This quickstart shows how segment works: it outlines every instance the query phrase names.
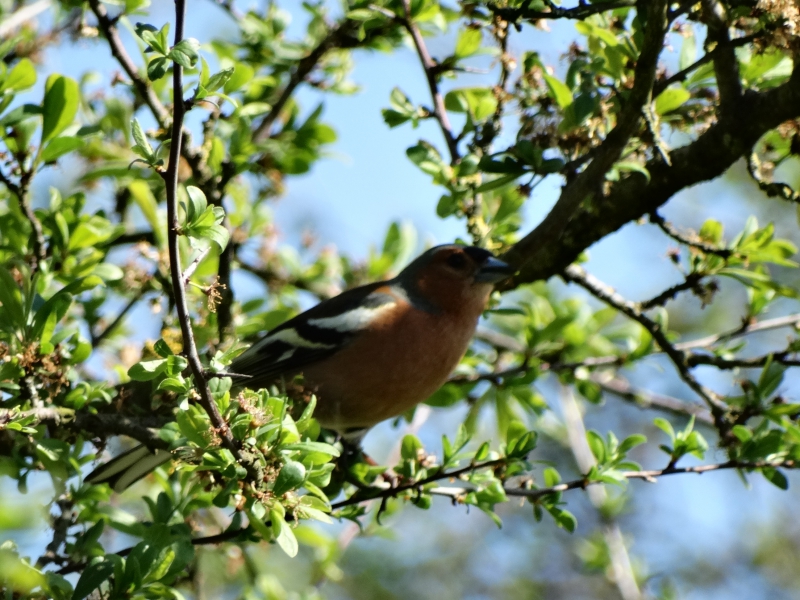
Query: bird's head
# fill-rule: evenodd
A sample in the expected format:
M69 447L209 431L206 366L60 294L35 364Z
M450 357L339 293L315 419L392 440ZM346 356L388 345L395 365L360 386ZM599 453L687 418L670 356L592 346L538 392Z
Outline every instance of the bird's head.
M483 306L495 283L507 278L516 271L513 267L492 255L489 251L479 247L454 244L447 244L434 247L426 251L411 263L398 275L397 280L414 294L438 308L446 310L453 308L466 308L466 305L479 305Z

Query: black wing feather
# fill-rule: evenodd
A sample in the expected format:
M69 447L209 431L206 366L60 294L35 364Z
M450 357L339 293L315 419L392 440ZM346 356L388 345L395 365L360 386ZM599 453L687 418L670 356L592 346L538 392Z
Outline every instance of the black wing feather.
M378 282L350 290L321 303L285 322L271 331L232 362L229 372L249 376L234 382L236 386L244 386L255 389L263 387L282 377L289 377L301 372L305 366L332 356L347 345L356 332L336 330L312 325L309 320L335 317L359 307L372 308L396 301L395 297L388 293L376 292L379 288L386 286L388 282ZM281 332L297 336L319 347L302 347L280 339Z

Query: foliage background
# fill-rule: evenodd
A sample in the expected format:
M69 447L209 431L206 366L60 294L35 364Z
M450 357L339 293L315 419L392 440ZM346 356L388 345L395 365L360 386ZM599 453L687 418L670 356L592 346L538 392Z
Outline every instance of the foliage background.
M274 545L198 549L198 566L181 589L186 596L216 597L222 592L260 597L315 594L333 598L406 597L482 598L487 597L604 597L624 593L609 564L603 532L617 526L627 541L642 594L666 597L711 598L746 593L755 597L797 597L799 584L793 570L800 532L791 523L796 498L792 486L785 493L754 474L748 490L734 471L703 475L669 476L652 485L635 481L623 492L610 488L611 504L625 503L620 513L604 518L580 490L564 496L579 524L572 536L546 518L537 524L528 505L513 501L497 508L505 526L499 530L481 511L448 506L447 499L436 499L428 512L408 506L370 524L360 537L351 524L305 526L297 531L303 545L298 557L290 560ZM307 278L317 292L330 293L339 283L338 253L348 257L343 269L352 282L367 274L349 266L366 264L374 277L390 267L379 255L389 223L398 219L417 232L400 254L411 256L427 242L467 237L462 220L436 218L435 209L442 191L403 154L422 137L445 151L436 121L423 119L418 127L386 128L380 113L395 85L420 104L429 104L427 87L414 50L403 46L390 54L355 52L352 80L364 87L354 95L336 95L300 86L296 93L301 115L309 115L320 100L326 102L322 118L339 136L309 173L286 177L280 201L271 201L263 221L281 233L267 247L278 252L272 265L291 265L323 259L330 271ZM698 230L709 217L723 222L729 241L752 214L762 223L775 222L776 236L798 243L794 204L765 196L740 161L720 180L690 188L673 198L661 213L683 230ZM682 279L667 254L677 245L651 224L630 224L591 248L585 268L630 299L647 299ZM36 559L52 537L47 515L53 492L50 476L32 472L22 495L8 476L2 479L3 538L16 541L20 555ZM38 83L16 101L40 102L47 73L61 73L79 80L89 68L100 73L92 89L103 90L118 69L101 40L70 40L66 34L37 53ZM742 285L719 277L720 290L708 307L690 293L669 304L669 326L686 340L737 327L748 296ZM666 438L651 422L663 412L637 410L607 393L602 405L584 403L586 426L601 432L645 433L651 441L631 456L646 467L663 468L666 461L656 446ZM86 214L114 206L110 182L80 182L85 160L69 153L33 179L32 206L47 210L50 186L66 197L78 189L87 189ZM552 460L567 480L580 475L563 438L561 391L551 375L535 382L550 410L540 415L522 413L522 419L543 437L532 458ZM86 372L97 380L110 376L119 355L159 336L160 319L144 301L129 313L128 320L86 364ZM568 62L561 58L577 35L571 20L549 22L550 32L528 26L512 36L511 53L538 49L543 63L564 79ZM211 3L193 3L187 16L187 35L201 39L237 39L237 24L227 11ZM632 384L688 401L694 397L661 356L625 371ZM436 409L420 426L418 434L428 450L438 451L440 434L453 437L468 408ZM556 202L561 182L553 176L539 185L521 209L521 233L529 232ZM442 89L493 85L498 69L494 56L477 57L469 65L486 71L443 80ZM700 381L732 396L741 378L758 379L759 371L722 372L702 366L696 370ZM365 443L370 454L387 461L402 433L387 423L372 433ZM745 351L755 357L786 345L786 329L755 335ZM597 311L603 305L577 288L554 280L548 286L559 304L576 298ZM146 514L140 496L155 493L161 483L143 483L115 503L138 516ZM244 272L232 280L238 301L265 295L261 282ZM313 294L273 284L270 292L293 309L313 303ZM676 71L685 37L674 32L660 60L669 73ZM426 40L432 56L449 56L457 38L453 29ZM496 413L488 408L483 414L474 439L498 438ZM171 3L158 3L143 20L158 26L173 19ZM33 24L45 32L69 14L66 3L62 12L43 12ZM289 37L303 36L308 16L292 4ZM797 312L796 300L789 298L772 303L766 318ZM725 462L712 428L701 429L711 447L706 462ZM102 314L115 315L126 303L125 293L113 293L103 305ZM111 532L102 541L110 551L135 543L135 539ZM791 403L797 377L789 369L777 391ZM499 148L515 143L516 123L513 115L495 145ZM664 141L670 148L685 144L688 135L664 127ZM793 182L796 163L790 157L779 168L775 179ZM797 278L791 269L772 270L783 285L792 286ZM189 127L198 136L203 110L189 112ZM235 4L230 8L264 15L265 7ZM137 112L146 130L156 126L145 109ZM113 253L109 262L125 263L125 250ZM123 39L134 54L135 37L125 32ZM245 257L261 259L253 244ZM341 8L333 6L331 18L341 18ZM704 28L696 24L695 34L702 41ZM127 92L114 88L114 95L129 99ZM129 225L142 225L142 218L134 216ZM250 176L248 186L264 185ZM210 277L212 266L197 275ZM678 427L687 419L672 417ZM10 16L16 6L3 7Z

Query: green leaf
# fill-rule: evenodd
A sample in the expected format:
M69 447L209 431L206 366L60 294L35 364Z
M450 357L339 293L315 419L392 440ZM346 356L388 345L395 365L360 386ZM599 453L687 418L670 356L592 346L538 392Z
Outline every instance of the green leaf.
M589 430L586 434L588 444L594 456L601 465L606 462L607 457L605 444L603 438L598 433L593 430Z
M275 539L280 548L291 558L295 557L297 554L299 549L298 542L291 527L282 518L278 518L279 528L279 532ZM272 514L274 511L271 512L271 518L275 518Z
M73 122L79 105L80 97L79 87L76 81L67 77L53 74L48 78L45 87L45 94L42 109L43 114L42 137L42 145L60 133Z
M493 92L490 88L462 88L450 91L445 96L445 105L446 109L454 112L461 112L470 114L475 121L482 121L486 119L494 113L497 107L497 100Z
M37 78L35 68L32 62L27 58L22 58L7 75L0 86L0 92L11 90L17 92L30 88L35 84Z
M234 67L233 73L228 81L224 84L224 91L227 95L238 90L252 81L254 77L254 69L250 65L243 63L237 63Z
M161 33L167 33L169 25L168 24L160 31L155 26L144 23L136 23L135 28L136 35L145 42L149 46L151 51L157 52L163 55L167 53L167 47L164 43L164 35Z
M232 76L234 72L234 68L230 67L219 72L209 77L208 81L203 86L209 93L214 92L225 86Z
M154 360L142 361L133 365L128 371L128 375L132 380L139 381L149 381L155 378L163 371L166 360L164 359L158 359Z
M619 453L624 454L636 446L647 442L647 437L641 434L634 434L624 439L617 449Z
M166 75L168 69L169 63L167 58L161 56L153 58L148 64L147 69L148 78L152 81L156 81Z
M557 525L570 533L574 532L577 525L577 520L571 512L556 507L550 507L546 510L553 516Z
M482 39L482 30L479 28L469 28L461 30L456 45L454 56L457 58L464 58L472 55L476 53L480 47Z
M678 69L682 70L688 67L696 61L697 45L695 36L693 31L689 29L688 34L684 38L681 48ZM686 24L685 27L689 28L692 25Z
M300 487L305 479L306 475L306 469L302 463L296 461L288 460L283 466L278 474L273 486L273 492L277 497L281 496L287 492Z
M57 137L51 140L44 149L41 155L41 159L46 163L52 162L61 156L68 153L81 148L85 145L85 141L78 137L65 136L67 137Z
M110 578L114 571L115 562L111 560L106 560L91 564L83 571L76 585L72 596L72 600L82 600L88 596Z
M187 204L187 223L190 225L199 220L201 216L205 213L208 205L206 197L202 190L194 186L186 186L186 189L189 200Z
M432 146L426 142L421 141L418 145L408 148L406 153L410 160L416 164L422 171L432 175L440 174L445 165L438 151Z
M3 315L3 320L9 320L14 325L14 329L21 330L25 328L26 322L25 310L23 304L22 291L12 275L4 266L0 265L0 309Z
M401 457L405 460L414 461L418 460L419 452L424 449L422 442L414 435L408 434L403 437L401 448Z
M771 483L782 490L787 490L789 486L789 483L785 475L779 470L772 468L763 468L762 471L763 476Z
M556 102L560 108L564 109L574 102L572 92L567 85L548 73L544 72L543 76L547 85L550 95Z
M634 161L620 161L622 162L615 163L614 166L617 170L621 171L636 172L641 174L645 177L647 182L651 181L650 180L650 174L646 167L642 164Z
M168 56L178 64L185 68L193 68L197 62L199 57L198 52L200 45L199 41L193 38L188 38L181 41L173 47Z
M664 115L675 110L684 104L691 97L691 93L681 86L674 86L666 89L658 95L655 101L655 110L658 115Z
M133 150L149 162L154 158L154 152L140 124L135 117L131 122L131 133L135 143Z
M163 248L165 245L164 229L161 225L161 221L158 212L158 203L148 183L143 180L137 179L128 183L128 189L132 196L148 223L155 237L156 245Z

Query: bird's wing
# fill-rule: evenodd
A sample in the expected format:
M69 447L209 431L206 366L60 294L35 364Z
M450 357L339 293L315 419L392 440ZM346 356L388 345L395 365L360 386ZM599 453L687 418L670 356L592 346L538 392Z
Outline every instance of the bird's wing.
M230 373L247 376L235 381L237 385L257 389L271 383L281 376L292 376L302 371L304 367L331 356L343 348L378 316L402 300L384 281L350 290L321 303L275 328L233 361L229 368Z

